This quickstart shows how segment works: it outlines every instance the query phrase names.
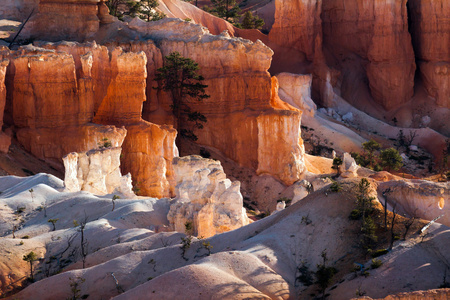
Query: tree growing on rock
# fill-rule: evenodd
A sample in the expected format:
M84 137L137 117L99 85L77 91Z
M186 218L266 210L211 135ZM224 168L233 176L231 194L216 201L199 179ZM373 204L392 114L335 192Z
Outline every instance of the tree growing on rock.
M53 225L53 230L51 231L55 231L56 229L56 222L60 219L58 218L54 219L50 219L47 221Z
M341 175L340 174L340 167L343 163L343 160L339 157L335 157L333 160L332 165L332 169L336 170L337 176Z
M204 124L207 120L204 115L197 111L192 111L187 103L192 100L201 101L210 97L206 92L207 85L203 84L204 77L198 74L199 66L194 60L184 57L178 52L173 52L164 58L164 67L157 69L155 80L160 83L158 88L171 93L173 98L173 103L172 107L176 120L176 127L181 136L188 138L195 141L197 137L194 133L193 128L202 129ZM190 124L192 127L188 129L183 127L183 124Z
M402 159L402 158L397 150L393 148L389 148L389 149L382 150L381 153L380 157L382 166L388 169L388 171L394 170L398 170L399 168L403 166Z
M244 15L244 17L241 24L240 24L243 29L261 29L264 25L265 24L263 19L260 18L256 15L254 16L251 11L247 11Z
M376 140L371 139L370 141L363 143L362 144L364 151L366 155L366 159L368 166L372 168L374 167L376 163L375 158L375 151L376 151L380 150L381 146L380 144L375 141Z
M23 256L23 260L29 263L30 265L30 277L31 281L34 281L33 266L33 262L37 260L37 254L32 251L27 254Z
M233 20L239 18L240 14L239 16L240 9L236 1L237 0L211 0L212 6L213 4L213 9L210 11L215 14L219 17L224 19L227 21L235 21Z

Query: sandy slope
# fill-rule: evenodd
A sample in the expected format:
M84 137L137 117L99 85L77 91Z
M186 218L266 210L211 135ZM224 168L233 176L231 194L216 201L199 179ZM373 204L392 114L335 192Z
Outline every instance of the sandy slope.
M64 299L70 296L70 278L83 277L87 281L80 283L81 295L89 295L89 299L105 299L116 296L120 299L147 299L151 295L158 299L208 299L217 297L228 299L258 298L265 299L310 298L310 293L316 293L316 287L305 287L297 279L299 266L304 263L313 271L321 260L320 253L326 249L330 264L340 270L334 281L336 287L329 291L332 299L348 299L354 296L355 290L360 287L373 297L382 297L396 292L436 288L442 279L443 269L449 263L450 229L438 224L432 226L424 240L416 235L406 242L398 242L392 251L381 258L384 263L381 268L371 271L369 277L355 276L351 269L354 262L370 264L370 260L362 255L358 236L358 222L348 220L348 216L355 204L355 185L359 180L347 180L342 182L343 191L331 194L328 187L315 192L296 204L276 214L236 230L215 236L207 240L213 246L211 257L202 245L204 241L194 239L185 256L187 260L183 259L180 242L181 233L155 233L156 228L163 230L165 222L163 218L167 200L148 199L120 200L113 213L109 197L100 198L86 193L71 194L60 192L62 183L52 176L41 174L29 178L6 177L0 178L0 185L6 193L1 200L3 207L8 200L8 207L20 202L33 208L28 190L31 186L35 192L35 201L53 199L47 210L48 217L59 217L56 231L52 231L41 211L24 216L24 227L15 234L21 236L26 233L31 237L21 245L4 231L1 239L0 258L2 290L12 281L8 276L14 273L15 280L28 274L28 265L21 260L21 256L33 250L46 259L34 264L42 273L36 275L38 281L10 298L13 299ZM74 251L80 242L79 233L69 250L61 254L68 244L68 239L78 231L69 223L84 216L84 210L89 219L85 232L88 242L89 254L86 260L86 269L82 269L81 256ZM45 278L45 272L56 273L60 261L64 261L64 272Z

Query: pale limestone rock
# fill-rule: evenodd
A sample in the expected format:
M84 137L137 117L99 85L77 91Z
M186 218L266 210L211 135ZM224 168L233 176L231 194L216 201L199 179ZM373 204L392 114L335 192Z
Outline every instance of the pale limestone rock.
M65 169L65 190L69 192L86 191L98 195L103 195L113 193L120 193L127 198L134 198L135 196L132 190L131 177L130 173L122 177L120 170L120 161L121 147L111 148L95 149L85 152L78 153L74 152L70 153L63 158Z
M380 191L384 191L390 188L390 193L387 194L388 202L396 201L394 202L397 203L397 208L401 213L405 213L410 216L414 216L427 220L432 220L437 217L443 215L437 222L450 227L450 205L447 203L450 198L450 183L440 183L418 180L403 180L401 181L392 181L380 183L378 190Z
M346 178L353 178L358 177L357 170L358 172L359 167L355 160L354 159L350 154L346 152L343 157L343 162L341 166L340 167L341 177Z
M302 180L300 181L295 183L294 186L294 196L292 200L291 205L301 200L307 196L312 189L312 185L306 180Z
M276 76L278 80L279 84L279 97L284 101L297 108L301 109L303 113L312 116L314 116L317 106L311 98L311 93L312 75L303 75L287 73L281 73Z
M175 203L171 205L168 217L172 229L181 232L186 232L186 223L191 223L193 226L191 233L196 236L209 237L219 233L235 229L248 224L249 220L243 207L243 200L240 190L240 182L237 181L233 182L227 179L220 162L209 159L205 159L198 156L186 156L188 157L174 158L173 165L175 174L176 184L175 190L176 194Z

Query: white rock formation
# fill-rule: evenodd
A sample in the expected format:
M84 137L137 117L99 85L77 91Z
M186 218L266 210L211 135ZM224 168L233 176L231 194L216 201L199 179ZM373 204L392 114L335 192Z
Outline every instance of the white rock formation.
M294 196L292 200L291 205L301 200L307 196L310 192L312 189L312 185L306 180L302 180L300 181L295 183L294 186Z
M311 93L312 75L303 75L287 73L281 73L276 76L278 80L279 86L279 97L284 101L297 108L301 109L303 113L312 116L314 116L317 106L311 98Z
M387 194L389 204L390 203L395 202L400 213L405 213L409 215L419 217L428 220L432 220L437 217L443 215L437 222L450 227L450 204L448 203L450 198L450 183L438 183L420 180L401 180L399 181L392 181L380 183L378 190L382 192L390 188L390 193Z
M63 158L65 169L65 177L64 181L65 187L65 191L71 192L84 191L90 192L97 195L103 195L113 193L120 193L126 198L134 198L135 194L132 191L131 175L129 174L122 176L120 170L120 161L121 147L96 149L85 152L78 153L74 152L70 153Z
M348 153L344 153L342 165L340 167L341 177L346 178L353 178L358 177L357 170L358 172L359 166L355 161L353 157Z
M168 217L171 228L176 231L186 233L186 224L192 224L192 234L201 237L209 237L219 233L236 229L249 223L243 203L243 198L240 192L240 182L236 181L232 182L227 178L219 161L209 159L205 159L199 156L188 156L186 157L174 158L173 165L175 174L176 184L175 192L176 194L175 203L171 205Z

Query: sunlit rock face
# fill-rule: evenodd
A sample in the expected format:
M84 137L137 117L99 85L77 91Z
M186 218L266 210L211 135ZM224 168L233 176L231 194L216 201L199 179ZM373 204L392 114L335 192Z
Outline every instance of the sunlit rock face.
M130 173L122 177L120 170L120 159L121 147L112 148L108 148L94 149L86 152L78 153L74 152L70 153L63 158L65 169L65 177L64 182L66 191L70 192L85 191L98 195L102 195L114 193L119 193L126 198L134 198L135 196L132 190L131 177Z
M3 118L6 101L6 92L5 81L6 69L9 64L9 59L2 57L9 53L8 48L4 47L4 48L0 47L0 129L3 124ZM0 132L0 152L7 153L11 142L11 138L2 132ZM4 55L1 54L4 53Z
M243 200L240 190L240 184L238 181L232 182L227 179L220 162L214 160L201 158L200 156L186 156L188 157L174 158L173 163L175 172L176 186L176 194L175 203L171 205L168 217L173 230L204 237L209 237L213 235L235 229L248 224L249 220L243 206Z
M429 94L436 99L438 105L445 107L450 108L450 22L447 20L450 13L450 2L445 0L427 1L417 0L408 1L410 15L411 33L416 57L418 60L418 67L422 76L425 86Z
M215 36L209 34L206 28L178 20L170 19L147 23L136 19L130 23L130 27L158 43L162 56L178 51L182 55L193 59L199 64L200 72L205 79L204 83L208 85L207 92L211 97L202 101L191 100L187 103L193 111L197 111L208 117L204 129L194 131L198 138L198 143L216 148L223 152L226 156L242 165L256 170L258 174L270 174L289 185L296 181L304 170L302 141L300 135L301 112L287 107L280 108L273 105L271 101L275 96L270 75L267 71L270 65L273 52L261 42L254 43L238 38L232 38L226 33ZM174 121L171 117L171 99L169 94L151 92L147 87L148 100L144 105L144 118L151 122L167 124ZM135 48L140 49L150 56L147 61L152 61L148 66L148 76L152 78L156 66L162 65L159 61L159 53L155 53L150 43L147 50L142 44Z
M28 46L12 53L10 57L11 63L8 70L7 88L9 97L10 108L17 131L17 138L24 147L39 158L58 163L62 157L71 152L81 152L96 148L103 139L108 139L114 148L123 144L122 169L125 173L130 172L137 187L142 194L158 197L170 196L173 192L170 183L172 174L171 159L179 154L175 144L176 131L170 126L162 126L143 121L141 117L143 103L146 99L147 57L143 52L127 52L120 48L112 47L110 51L104 46L99 46L95 42L83 44L63 42L56 44L42 44L40 48ZM125 131L123 125L129 131L125 138Z
M380 191L384 191L387 195L388 200L398 204L400 209L411 217L414 216L428 220L432 220L440 216L442 216L437 222L450 227L450 206L448 202L450 198L450 187L449 183L437 183L419 180L403 180L401 181L391 181L380 183L378 189Z

